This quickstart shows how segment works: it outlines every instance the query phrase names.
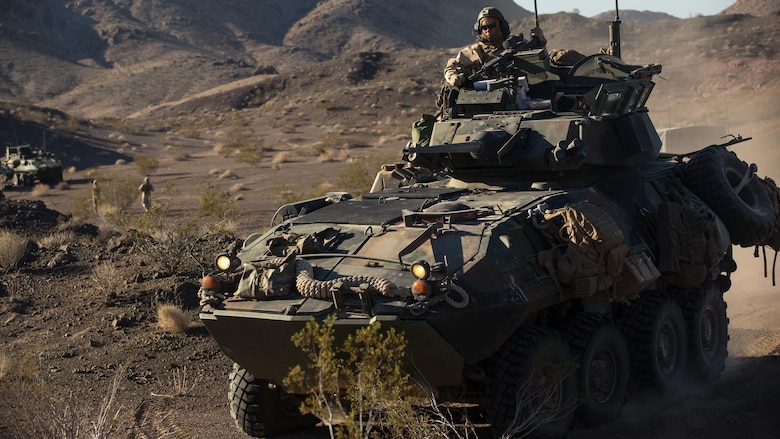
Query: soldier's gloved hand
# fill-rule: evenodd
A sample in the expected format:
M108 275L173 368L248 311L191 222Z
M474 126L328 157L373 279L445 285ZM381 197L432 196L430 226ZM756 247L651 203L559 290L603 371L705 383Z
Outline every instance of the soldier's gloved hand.
M542 29L538 27L534 27L530 32L531 40L535 42L536 48L545 48L548 40L544 37Z

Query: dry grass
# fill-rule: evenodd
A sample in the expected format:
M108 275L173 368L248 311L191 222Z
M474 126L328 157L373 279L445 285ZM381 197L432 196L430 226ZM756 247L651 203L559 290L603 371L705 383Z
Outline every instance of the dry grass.
M233 185L228 189L228 193L234 193L242 191L247 189L244 185L243 183L237 183Z
M11 368L11 361L8 355L4 352L0 354L0 382L4 379L9 375Z
M237 179L239 178L237 174L233 171L229 169L220 174L218 178L221 179Z
M76 238L75 233L69 229L64 231L60 231L48 234L38 239L37 242L40 247L48 249L55 249L59 248L64 245L75 242Z
M286 151L282 151L275 154L272 160L272 167L275 169L280 169L282 164L288 161L290 153Z
M49 186L45 184L39 183L33 187L31 193L33 197L40 198L44 197L48 194L49 190Z
M121 271L112 263L107 261L101 263L95 267L91 275L91 278L94 283L95 289L102 294L105 299L106 303L111 303L116 298L118 293L124 285L124 281Z
M160 304L157 308L158 325L166 332L182 334L186 332L191 325L190 319L179 306L171 304Z
M172 369L171 376L168 382L170 390L169 392L161 393L152 393L151 396L166 397L181 397L190 394L196 387L202 378L203 377L202 373L196 374L194 378L190 375L188 375L186 366L180 368L176 367Z
M0 230L0 267L7 272L17 267L18 264L26 254L29 242L28 238L20 235L12 231L6 230Z

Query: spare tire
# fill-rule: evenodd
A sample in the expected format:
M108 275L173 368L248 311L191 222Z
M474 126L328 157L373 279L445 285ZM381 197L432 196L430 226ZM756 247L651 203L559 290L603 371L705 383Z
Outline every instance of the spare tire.
M683 183L712 209L724 223L731 237L732 243L745 247L756 245L766 238L773 229L775 221L774 209L768 196L757 176L751 174L745 184L741 184L747 174L752 173L747 163L739 159L736 154L720 146L710 146L694 154L683 170Z

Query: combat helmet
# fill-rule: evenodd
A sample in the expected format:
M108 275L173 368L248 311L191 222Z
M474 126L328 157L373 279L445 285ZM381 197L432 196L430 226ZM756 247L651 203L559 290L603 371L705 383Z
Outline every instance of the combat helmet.
M504 17L502 13L495 7L485 7L480 11L473 27L473 33L475 37L479 37L481 33L479 28L480 26L480 22L483 18L490 17L494 18L499 20L500 24L500 28L505 38L509 37L510 33L509 23Z

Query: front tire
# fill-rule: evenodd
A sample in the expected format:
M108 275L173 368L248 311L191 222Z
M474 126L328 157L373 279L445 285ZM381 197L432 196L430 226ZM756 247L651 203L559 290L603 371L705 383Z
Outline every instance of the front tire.
M563 331L564 337L568 342L574 357L579 363L579 392L582 398L582 403L578 409L579 417L585 425L592 426L609 422L618 418L626 399L630 371L629 356L625 337L615 323L606 316L594 313L579 313L569 319Z
M266 380L256 378L237 364L234 364L230 377L229 395L231 415L235 421L238 428L250 436L260 438L270 438L283 433L312 427L318 422L317 418L311 415L302 415L299 410L300 401L297 397L285 393L279 388Z
M546 327L526 327L520 329L504 344L488 369L486 380L486 415L495 436L506 437L525 437L562 438L566 436L572 424L577 396L577 376L569 348L558 332Z
M646 293L641 298L626 305L620 318L620 326L628 338L631 367L638 381L648 387L654 387L664 391L678 389L683 385L687 360L687 338L685 322L680 306L669 295L656 293Z

